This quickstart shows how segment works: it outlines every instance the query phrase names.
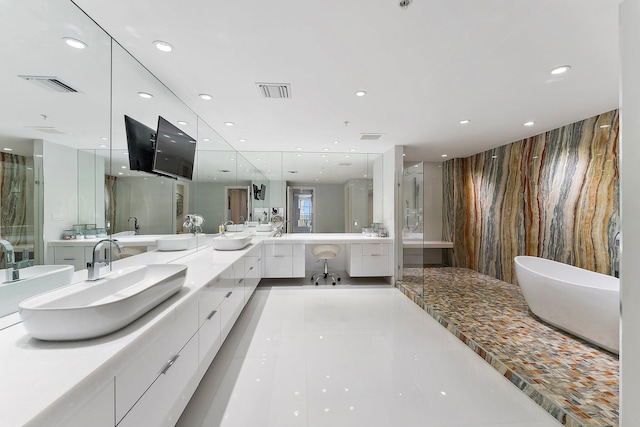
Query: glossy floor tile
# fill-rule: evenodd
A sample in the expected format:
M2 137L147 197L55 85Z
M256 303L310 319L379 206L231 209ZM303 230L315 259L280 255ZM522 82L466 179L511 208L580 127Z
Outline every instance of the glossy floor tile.
M410 427L463 427L470 426L533 427L561 425L466 346L395 288L350 286L325 287L305 286L260 286L249 302L177 424L181 427L323 426Z

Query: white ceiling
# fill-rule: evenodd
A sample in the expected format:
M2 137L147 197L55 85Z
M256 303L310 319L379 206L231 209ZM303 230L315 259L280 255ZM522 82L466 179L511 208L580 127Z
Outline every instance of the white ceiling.
M75 0L78 5L165 84L235 148L241 151L311 151L381 153L396 144L404 145L408 160L442 161L441 155L464 157L617 108L618 104L618 0L415 0L406 10L399 7L398 0L305 1L277 0L249 0L234 2L195 0L183 3L172 0ZM265 99L260 96L255 82L291 83L292 99ZM151 43L161 39L176 47L172 53L160 53ZM565 75L554 77L548 71L564 63L573 67ZM383 133L379 141L360 141L362 133ZM198 98L200 92L213 95L211 102ZM355 97L357 90L368 91L365 97ZM523 127L525 121L536 121L533 127ZM464 118L472 121L465 126L458 123ZM223 124L228 121L236 123L232 128Z

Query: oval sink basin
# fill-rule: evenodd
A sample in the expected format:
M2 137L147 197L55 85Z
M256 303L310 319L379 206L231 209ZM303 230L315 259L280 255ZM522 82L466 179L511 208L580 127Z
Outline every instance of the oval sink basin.
M197 237L189 234L185 234L183 235L176 235L163 237L156 240L156 246L158 251L179 251L191 249L195 248L197 243Z
M214 249L219 250L238 250L242 249L251 243L252 234L237 234L231 235L227 234L214 237L212 240Z
M34 295L40 294L47 291L70 284L74 271L74 267L69 265L40 265L23 268L19 270L20 279L13 281L0 283L0 317L16 311L18 307L19 302ZM0 270L0 280L5 280L5 270Z
M271 224L260 224L256 226L256 231L261 232L269 232L273 230L273 228Z
M112 272L95 281L85 281L76 283L26 299L19 304L19 313L25 328L31 336L42 340L61 341L93 338L111 333L129 324L174 294L183 286L188 266L176 264L159 264L132 267Z

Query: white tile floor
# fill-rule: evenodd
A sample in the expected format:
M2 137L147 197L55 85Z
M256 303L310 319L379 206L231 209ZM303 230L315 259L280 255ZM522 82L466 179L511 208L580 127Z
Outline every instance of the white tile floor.
M533 427L561 425L395 288L351 286L326 287L300 286L258 287L177 424L181 427L351 426L355 427L468 426Z

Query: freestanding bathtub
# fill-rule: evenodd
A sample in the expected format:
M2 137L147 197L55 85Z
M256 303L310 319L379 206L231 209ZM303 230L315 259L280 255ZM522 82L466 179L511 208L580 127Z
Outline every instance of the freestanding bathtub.
M619 278L598 273L550 260L529 256L517 256L515 260L516 277L530 310L541 319L550 324L617 354L619 350L619 331L620 313Z

